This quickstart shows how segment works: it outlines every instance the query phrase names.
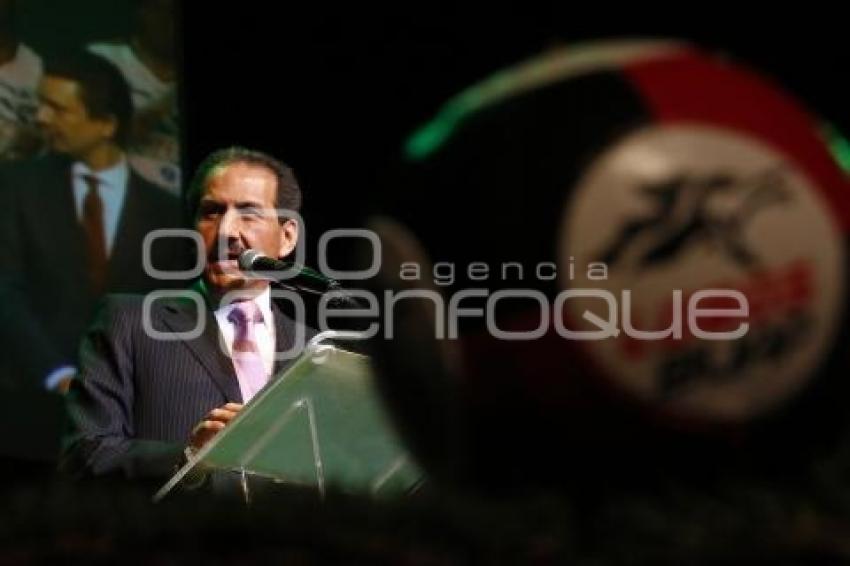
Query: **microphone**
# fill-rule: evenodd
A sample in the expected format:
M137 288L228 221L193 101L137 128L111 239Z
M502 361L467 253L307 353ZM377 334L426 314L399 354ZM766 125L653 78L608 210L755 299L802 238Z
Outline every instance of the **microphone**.
M265 278L271 278L277 281L283 286L291 287L296 290L319 294L341 289L340 283L304 265L283 261L266 256L253 249L247 249L238 256L238 266L242 271L253 272ZM294 271L294 275L284 278L279 275L286 271Z

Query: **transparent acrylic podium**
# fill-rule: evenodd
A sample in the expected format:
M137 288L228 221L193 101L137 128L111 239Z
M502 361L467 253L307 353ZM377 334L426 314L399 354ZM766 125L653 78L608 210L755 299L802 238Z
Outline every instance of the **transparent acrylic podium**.
M376 388L368 357L322 342L329 339L342 340L356 338L354 333L329 331L319 334L310 342L298 360L282 375L265 387L226 428L219 433L163 486L153 498L157 502L201 472L226 471L241 474L244 497L248 498L246 476L261 476L278 482L315 487L322 496L329 485L346 492L382 496L402 495L416 490L424 476L409 456L391 422Z

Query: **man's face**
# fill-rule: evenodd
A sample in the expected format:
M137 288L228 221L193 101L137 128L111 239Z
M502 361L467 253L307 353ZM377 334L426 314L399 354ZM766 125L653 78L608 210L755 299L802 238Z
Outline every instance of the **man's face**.
M81 159L89 152L103 143L111 141L116 131L116 121L110 118L92 118L82 100L79 84L72 80L54 76L45 75L39 85L39 104L36 116L36 120L44 132L51 149Z
M237 259L241 252L250 248L270 257L278 258L289 254L294 248L297 241L298 227L294 220L279 222L276 210L277 181L275 175L265 166L236 162L224 166L212 172L200 200L196 222L196 228L203 240L207 259L204 275L207 283L213 291L222 294L234 289L261 289L268 285L266 281L245 278L238 268Z

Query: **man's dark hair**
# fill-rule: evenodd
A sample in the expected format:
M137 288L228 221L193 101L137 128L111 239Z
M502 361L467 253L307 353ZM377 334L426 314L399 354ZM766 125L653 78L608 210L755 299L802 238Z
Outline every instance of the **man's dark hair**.
M190 184L186 195L187 199L188 210L192 218L196 217L199 204L209 178L215 171L225 166L237 163L242 163L265 167L273 173L276 179L276 208L298 211L301 205L301 191L293 171L289 166L277 159L263 152L242 147L235 146L215 151L206 157L197 169Z
M104 58L85 51L76 51L54 56L45 61L44 74L77 82L80 88L81 99L90 117L101 119L115 118L117 125L114 140L122 147L126 147L131 133L133 109L130 88L124 76L117 67Z

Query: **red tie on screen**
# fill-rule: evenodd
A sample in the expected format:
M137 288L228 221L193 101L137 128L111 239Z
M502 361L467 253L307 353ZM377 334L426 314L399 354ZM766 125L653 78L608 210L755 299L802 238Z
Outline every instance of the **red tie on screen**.
M103 213L103 203L99 193L99 179L92 175L83 175L88 189L83 202L82 224L86 234L87 251L89 271L93 291L97 294L103 293L105 287L107 268L107 257Z

